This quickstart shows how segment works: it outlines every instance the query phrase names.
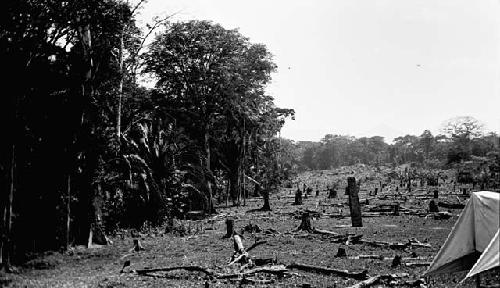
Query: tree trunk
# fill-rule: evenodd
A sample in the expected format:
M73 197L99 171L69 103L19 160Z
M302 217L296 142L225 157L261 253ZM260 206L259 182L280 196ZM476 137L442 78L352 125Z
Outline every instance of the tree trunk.
M67 179L66 188L67 192L66 199L66 215L65 244L65 249L69 249L70 245L70 235L71 229L70 231L71 219L71 176L68 172Z
M87 239L87 245L91 246L94 241L98 244L107 244L107 240L104 234L104 230L102 226L102 218L100 206L102 202L100 198L100 187L93 184L97 176L98 162L98 153L96 139L96 113L90 104L93 100L94 93L94 89L92 81L94 72L93 67L92 41L90 25L87 24L78 28L83 48L84 75L82 81L82 97L87 109L82 114L81 131L84 136L82 145L86 148L83 154L85 161L85 170L83 174L84 180L83 200L82 202L86 207L86 211L79 216L87 219L82 219L84 224L80 229L83 229L83 233L87 233L80 236Z
M121 112L122 108L123 86L124 79L123 74L123 60L124 40L124 36L123 27L122 29L120 39L119 60L119 71L120 77L118 91L117 115L116 124L116 135L118 143L120 143L121 135Z
M239 196L239 183L240 179L239 174L239 165L235 168L231 168L229 172L230 193L230 195L234 205L240 205Z
M205 127L203 142L204 142L204 147L206 159L205 162L205 167L208 173L211 173L211 153L209 139L209 131L208 133L209 128L207 124ZM209 215L215 212L214 210L213 201L212 183L210 179L206 178L207 183L208 201L207 205Z
M13 204L13 200L15 188L15 162L16 148L15 143L12 143L11 147L9 163L10 165L8 181L9 185L8 193L5 205L5 218L4 227L5 229L4 234L2 257L2 264L6 272L11 270L12 243L12 224Z

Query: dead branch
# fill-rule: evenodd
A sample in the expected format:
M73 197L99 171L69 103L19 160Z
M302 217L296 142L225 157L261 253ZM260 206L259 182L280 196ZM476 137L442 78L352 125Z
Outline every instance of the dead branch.
M309 272L321 273L322 274L333 275L360 280L367 279L367 271L365 270L361 272L351 272L347 270L342 270L324 267L315 266L297 263L293 263L288 265L287 266L288 269L296 269Z

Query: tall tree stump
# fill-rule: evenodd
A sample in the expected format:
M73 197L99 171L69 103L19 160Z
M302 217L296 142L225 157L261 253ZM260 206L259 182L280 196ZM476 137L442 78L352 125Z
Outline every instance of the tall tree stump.
M226 238L231 238L235 234L234 225L234 219L230 218L227 218L226 221L226 231L227 231L225 236L223 237Z
M294 205L302 205L302 191L299 189L298 188L295 194L295 198Z
M348 185L346 190L348 191L349 199L349 204L352 223L352 227L363 227L362 222L361 205L360 207L358 192L359 194L359 188L356 184L356 182L355 177L348 177Z
M375 197L378 193L378 189L379 188L375 187L374 193Z
M301 217L301 223L299 227L296 229L298 230L310 232L314 231L311 221L310 213L308 212L303 212L302 216Z
M263 211L271 211L271 209L269 199L269 191L267 189L263 189L261 193L264 201L263 207L260 209Z
M438 190L434 190L433 193L433 198L437 199L439 197L438 193L439 194Z

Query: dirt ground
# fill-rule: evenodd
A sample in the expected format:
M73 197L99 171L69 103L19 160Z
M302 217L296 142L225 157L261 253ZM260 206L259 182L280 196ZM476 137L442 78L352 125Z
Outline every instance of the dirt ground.
M293 205L295 188L284 188L278 193L271 196L271 212L257 211L262 205L262 198L253 198L246 200L246 206L234 207L219 207L217 215L203 220L175 222L191 232L186 236L164 234L162 229L154 229L141 234L144 251L130 252L133 239L128 231L113 238L111 246L90 249L80 248L64 253L49 253L32 260L18 269L18 274L0 274L0 286L5 287L235 287L241 284L237 281L225 280L208 280L203 273L179 271L164 273L155 273L156 277L140 276L130 271L138 269L190 265L202 266L224 273L235 272L237 267L227 265L233 252L233 239L222 238L226 232L225 220L228 216L234 218L237 232L250 223L258 225L262 232L243 234L243 241L246 248L259 239L268 241L250 252L250 256L260 258L272 258L285 265L295 262L304 264L348 270L353 272L367 270L369 275L403 273L410 274L404 280L419 280L427 267L408 267L403 264L391 269L392 258L396 255L417 258L422 262L430 262L445 240L461 210L450 210L452 217L445 220L436 220L432 217L405 214L403 209L399 216L366 214L377 217L363 217L363 228L350 228L351 221L344 191L346 176L353 176L361 180L360 197L362 202L368 199L369 205L363 205L364 212L373 205L399 203L402 207L426 212L434 187L412 187L412 193L407 193L405 189L399 188L400 195L394 191L399 182L393 181L376 196L368 195L386 179L385 171L376 172L368 167L353 167L327 171L317 171L300 174L297 180L314 188L313 194L305 199L303 205ZM300 223L299 217L304 210L317 211L319 216L313 219L314 228L330 230L342 234L362 234L364 240L374 240L407 243L412 237L432 247L412 247L406 250L394 250L388 247L375 247L363 243L357 244L333 243L330 236L311 234L296 230ZM355 284L358 280L301 271L292 269L290 274L278 279L274 276L262 274L253 278L270 279L274 283L263 285L241 285L252 287L346 287ZM454 287L462 280L463 273L426 278L428 287ZM443 183L439 188L439 201L445 200L456 204L459 200L450 183ZM328 192L324 190L326 185L339 181L339 190L337 199L328 199ZM498 270L483 276L482 285L499 284ZM357 255L382 255L389 259L353 259ZM334 257L339 247L345 248L348 258ZM459 287L476 287L475 281L469 279ZM128 260L132 264L120 273L123 263ZM316 184L321 194L315 197ZM371 287L411 287L407 286L382 286Z

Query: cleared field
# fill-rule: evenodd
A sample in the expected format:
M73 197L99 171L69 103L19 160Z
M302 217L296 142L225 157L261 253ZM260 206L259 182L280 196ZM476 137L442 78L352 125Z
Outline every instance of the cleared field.
M367 271L368 275L404 273L408 275L396 281L370 287L455 287L465 274L461 273L424 279L428 286L414 286L427 267L416 263L430 262L445 240L461 210L440 208L441 211L451 211L451 218L438 220L426 211L436 188L440 191L438 201L457 204L460 198L453 191L453 183L442 183L440 187L413 187L411 194L401 187L396 191L399 181L386 182L386 171L375 172L370 167L352 167L330 171L314 171L299 175L297 182L306 184L314 189L312 195L303 199L303 205L293 205L295 188L285 188L271 197L271 212L258 211L262 204L262 199L254 198L246 200L246 206L234 207L219 207L217 215L203 220L176 222L188 235L182 236L163 233L163 229L151 229L140 234L144 251L130 252L133 240L128 232L113 237L113 246L91 249L76 249L65 254L53 253L32 260L18 270L18 274L0 275L0 285L8 287L205 287L232 287L240 285L263 287L336 287L347 287L356 284L359 280L299 270L291 268L283 277L265 274L252 275L252 280L267 280L265 284L242 284L239 280L208 279L204 273L181 271L152 273L148 276L140 276L132 271L137 269L194 265L205 267L224 274L239 272L239 265L228 266L233 250L233 241L229 238L223 238L226 233L225 221L229 216L235 220L235 230L239 231L250 223L259 227L261 232L243 233L243 244L247 247L259 240L268 241L249 252L252 258L273 258L279 264L297 263L346 270L353 272ZM349 209L343 188L346 176L353 176L361 180L360 193L361 202L368 200L369 204L363 206L363 212L367 217L363 217L363 228L350 227ZM361 242L353 244L339 243L335 237L296 230L301 221L300 216L304 210L315 216L312 221L313 227L342 234L363 235ZM400 204L399 216L381 212L367 212L383 204ZM424 245L403 247L375 246L368 242L380 241L405 244L414 238ZM339 183L339 193L337 199L329 199L325 187L334 181ZM498 271L493 271L482 277L482 285L499 284ZM380 180L387 184L376 196L369 196L370 192L380 185ZM395 267L391 267L395 255L402 256L402 263ZM339 248L345 248L348 257L335 257ZM467 280L461 287L476 287L475 280ZM127 259L131 265L119 273ZM321 192L315 197L316 183ZM414 266L406 266L412 262Z

